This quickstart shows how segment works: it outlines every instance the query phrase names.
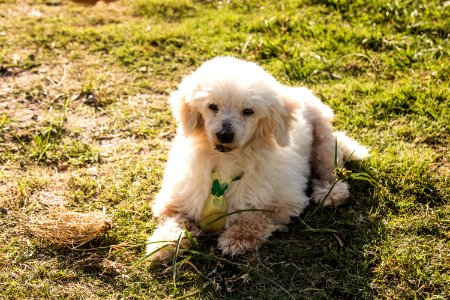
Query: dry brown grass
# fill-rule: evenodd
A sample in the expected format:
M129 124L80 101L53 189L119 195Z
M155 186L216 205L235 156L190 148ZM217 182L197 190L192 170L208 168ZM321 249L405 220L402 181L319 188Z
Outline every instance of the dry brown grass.
M31 231L31 233L44 239L53 244L69 246L74 247L78 247L98 237L112 228L112 220L107 216L105 212L92 212L84 213L69 211L65 207L51 206L46 212L29 215L22 215L20 218L24 221L24 225Z

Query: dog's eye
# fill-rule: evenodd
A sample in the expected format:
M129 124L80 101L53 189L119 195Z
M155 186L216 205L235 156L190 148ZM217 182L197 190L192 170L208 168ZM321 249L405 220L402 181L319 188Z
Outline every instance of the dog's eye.
M251 109L247 108L245 109L244 109L242 113L243 113L244 116L248 116L253 114L255 112Z
M208 108L214 112L217 112L219 109L217 105L215 104L210 104L209 103Z

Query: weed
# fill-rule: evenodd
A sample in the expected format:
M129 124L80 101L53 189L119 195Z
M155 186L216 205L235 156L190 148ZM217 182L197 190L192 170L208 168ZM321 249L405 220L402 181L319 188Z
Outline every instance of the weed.
M36 159L38 163L44 158L46 158L47 152L50 147L50 136L51 132L50 130L43 136L39 134L33 136L34 143L36 148L32 153L30 157Z

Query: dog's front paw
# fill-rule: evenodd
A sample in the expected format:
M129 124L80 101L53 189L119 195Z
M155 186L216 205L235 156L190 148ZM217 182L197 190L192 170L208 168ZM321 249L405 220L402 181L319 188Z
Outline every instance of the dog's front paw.
M256 250L262 245L265 240L260 231L256 230L245 230L244 228L236 226L232 226L222 233L218 240L218 246L224 255L229 255L234 256L243 254L249 251Z
M190 242L186 235L186 228L190 229L191 235L197 234L198 230L195 226L189 223L188 220L179 215L166 219L153 233L153 235L148 238L146 248L146 255L150 261L162 261L172 259L177 245L177 240L179 241L177 254L180 254L191 246Z
M224 255L230 255L232 256L244 254L246 252L250 250L256 250L260 245L259 243L255 243L255 241L242 238L236 238L220 237L218 241L218 246Z

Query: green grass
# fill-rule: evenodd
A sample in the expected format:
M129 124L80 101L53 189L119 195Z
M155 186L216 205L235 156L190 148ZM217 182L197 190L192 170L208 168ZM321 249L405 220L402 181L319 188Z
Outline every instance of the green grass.
M184 297L190 299L240 298L276 299L446 299L450 293L450 41L450 5L444 1L332 0L268 1L172 1L150 0L124 1L89 8L59 0L0 1L0 282L2 299L147 299ZM371 148L373 154L365 162L348 164L351 171L369 173L379 184L374 186L365 181L351 180L351 196L348 203L338 208L310 207L303 217L292 220L289 233L277 233L259 251L235 258L223 257L216 248L215 237L201 239L197 249L182 256L176 263L176 274L172 264L138 263L144 255L145 241L157 225L151 210L151 203L159 189L168 150L175 131L175 124L166 102L168 95L182 78L208 59L218 55L231 55L257 62L287 85L304 85L314 90L336 113L336 128L347 132ZM109 233L78 249L56 247L29 234L18 217L19 213L33 214L55 204L80 212L105 209L112 216L114 227Z

